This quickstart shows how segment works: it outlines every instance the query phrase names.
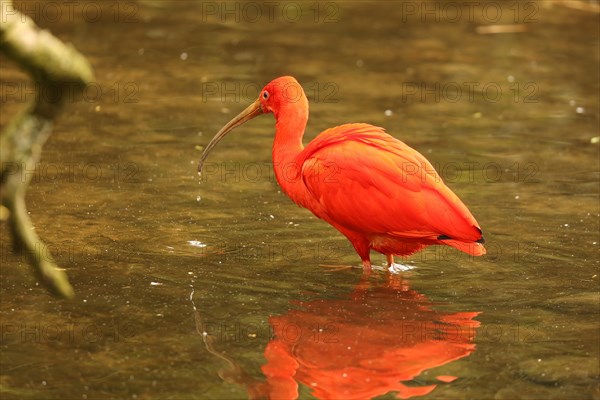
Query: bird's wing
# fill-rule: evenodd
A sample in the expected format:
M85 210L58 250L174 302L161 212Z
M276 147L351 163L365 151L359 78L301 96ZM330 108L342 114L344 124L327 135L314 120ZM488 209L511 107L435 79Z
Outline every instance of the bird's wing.
M317 137L303 152L299 160L302 164L302 179L307 191L306 202L310 202L317 216L357 232L370 233L382 233L405 238L436 238L441 235L463 241L477 241L482 237L476 221L463 203L444 183L431 164L419 153L402 142L385 133L383 129L367 124L348 124L329 129Z

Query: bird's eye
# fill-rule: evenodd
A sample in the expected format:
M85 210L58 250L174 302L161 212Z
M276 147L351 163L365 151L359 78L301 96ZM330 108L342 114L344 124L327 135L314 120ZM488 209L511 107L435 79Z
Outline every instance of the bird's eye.
M263 97L265 100L269 98L269 93L266 91L263 92Z

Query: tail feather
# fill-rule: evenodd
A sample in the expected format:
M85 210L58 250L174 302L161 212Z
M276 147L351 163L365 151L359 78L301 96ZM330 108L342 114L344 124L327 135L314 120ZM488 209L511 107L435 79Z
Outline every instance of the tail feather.
M481 256L486 254L486 250L482 243L475 242L464 242L456 240L444 240L439 243L444 244L453 247L457 249L473 256Z

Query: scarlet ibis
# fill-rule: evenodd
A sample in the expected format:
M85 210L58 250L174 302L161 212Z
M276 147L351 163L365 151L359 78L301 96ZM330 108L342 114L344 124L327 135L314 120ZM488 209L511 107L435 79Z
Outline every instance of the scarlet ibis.
M347 237L362 260L363 270L371 270L370 249L386 255L388 266L393 265L393 255L409 255L429 245L448 245L474 256L485 255L484 239L478 223L464 204L445 184L430 162L417 151L385 132L383 128L363 123L346 124L325 130L304 148L302 140L308 119L308 101L300 84L292 76L285 76L273 80L262 89L257 100L224 126L207 145L201 156L198 169L200 175L205 159L217 143L233 129L261 114L274 113L276 131L272 149L273 166L276 178L283 191L299 206L309 209L315 216L326 221Z

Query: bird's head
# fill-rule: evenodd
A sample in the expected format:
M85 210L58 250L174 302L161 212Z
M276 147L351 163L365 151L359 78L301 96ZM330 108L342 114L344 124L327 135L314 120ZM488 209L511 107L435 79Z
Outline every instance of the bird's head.
M257 100L260 104L263 113L274 113L276 119L281 109L291 106L295 108L299 108L300 103L307 103L305 94L301 86L295 78L290 76L284 76L275 79L265 86L261 91Z
M210 152L222 138L235 128L252 119L259 115L269 113L273 113L277 120L281 110L286 109L307 113L308 107L308 102L302 88L295 78L288 76L284 76L275 79L270 82L261 90L257 99L244 110L225 125L219 131L208 144L202 154L200 160L198 167L198 173L200 174L205 160Z

